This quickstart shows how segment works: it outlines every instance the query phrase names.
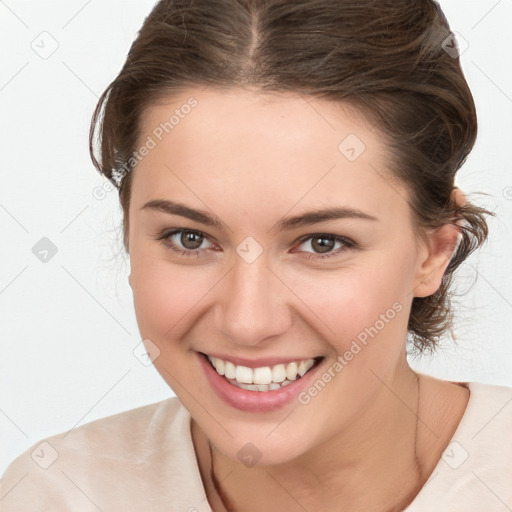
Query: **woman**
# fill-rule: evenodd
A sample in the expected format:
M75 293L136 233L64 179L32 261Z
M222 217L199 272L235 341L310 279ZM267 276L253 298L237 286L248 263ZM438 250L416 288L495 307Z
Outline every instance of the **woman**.
M100 98L91 126L91 154L97 169L118 187L124 215L124 242L132 263L130 278L138 324L149 358L178 397L87 424L38 444L11 464L2 481L3 511L23 510L332 511L505 510L512 507L510 430L512 389L482 384L444 381L412 371L406 360L407 336L419 352L432 350L451 325L450 286L454 270L487 238L486 210L470 204L455 184L455 176L474 145L477 124L474 103L457 58L455 40L438 5L431 0L371 1L160 1L145 21L121 72Z

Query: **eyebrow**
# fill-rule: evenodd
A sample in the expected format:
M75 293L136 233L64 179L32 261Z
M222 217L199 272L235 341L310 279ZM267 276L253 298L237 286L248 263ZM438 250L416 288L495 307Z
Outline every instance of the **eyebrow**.
M328 208L315 210L298 215L285 218L277 222L273 227L281 231L290 230L299 227L311 225L326 221L349 218L378 221L377 217L354 208L342 207L332 207ZM215 216L203 210L193 209L182 204L166 200L156 199L146 203L141 207L141 211L145 209L160 211L168 214L182 216L205 225L216 227L222 229L226 228L225 224Z

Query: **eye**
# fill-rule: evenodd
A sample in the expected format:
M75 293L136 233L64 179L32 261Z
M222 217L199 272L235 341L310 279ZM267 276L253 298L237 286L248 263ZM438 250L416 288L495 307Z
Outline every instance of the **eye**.
M161 234L157 239L161 241L165 247L185 257L198 257L209 249L215 250L219 248L210 241L207 235L199 231L190 229L175 229ZM336 235L321 233L317 233L302 238L299 245L294 248L291 252L300 252L305 253L304 259L322 259L335 256L349 249L357 248L357 244L350 239Z
M158 239L168 248L184 256L198 256L200 252L214 247L205 234L199 231L188 229L177 229L162 234Z
M356 244L347 238L335 235L319 233L302 238L299 245L292 252L303 252L307 253L306 259L325 258L335 256L348 249L355 248Z

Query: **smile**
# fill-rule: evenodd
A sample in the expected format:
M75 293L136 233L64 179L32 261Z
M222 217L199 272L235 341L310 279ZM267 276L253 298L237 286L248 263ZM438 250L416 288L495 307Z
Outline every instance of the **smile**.
M299 358L287 360L279 357L254 360L233 357L231 361L227 359L228 355L220 358L221 354L212 355L196 352L199 364L213 392L226 404L241 411L252 413L270 413L296 401L299 394L309 385L328 363L324 356L304 359Z
M316 359L309 359L297 361L292 361L286 364L277 364L273 366L266 366L251 368L233 363L213 356L207 356L212 366L218 375L222 376L232 384L244 390L260 392L265 392L277 390L288 385L304 376L315 364Z

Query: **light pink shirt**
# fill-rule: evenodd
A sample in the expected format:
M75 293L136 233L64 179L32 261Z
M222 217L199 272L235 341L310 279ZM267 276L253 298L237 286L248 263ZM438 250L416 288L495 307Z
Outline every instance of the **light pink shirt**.
M65 433L50 437L34 445L11 463L0 482L0 512L52 511L97 512L143 511L148 512L206 512L210 510L200 476L190 432L190 415L175 396L166 400L91 422ZM405 512L504 512L512 510L512 388L469 382L470 397L466 411L450 443L429 479Z

